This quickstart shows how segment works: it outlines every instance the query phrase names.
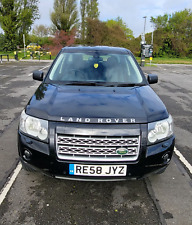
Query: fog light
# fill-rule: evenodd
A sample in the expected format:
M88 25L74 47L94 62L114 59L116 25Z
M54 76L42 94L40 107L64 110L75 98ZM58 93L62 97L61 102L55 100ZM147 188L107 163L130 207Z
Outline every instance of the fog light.
M30 161L32 156L32 154L27 148L24 152L23 158L27 161Z
M165 164L166 163L167 163L171 160L169 154L167 153L163 155L162 158Z

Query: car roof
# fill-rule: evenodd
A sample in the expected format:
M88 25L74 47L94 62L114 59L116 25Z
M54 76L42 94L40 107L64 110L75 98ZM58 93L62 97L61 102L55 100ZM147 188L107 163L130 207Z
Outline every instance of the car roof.
M62 49L62 51L71 52L79 52L84 51L82 52L97 51L104 51L108 52L124 54L131 53L130 50L129 50L125 48L118 47L102 46L67 46Z

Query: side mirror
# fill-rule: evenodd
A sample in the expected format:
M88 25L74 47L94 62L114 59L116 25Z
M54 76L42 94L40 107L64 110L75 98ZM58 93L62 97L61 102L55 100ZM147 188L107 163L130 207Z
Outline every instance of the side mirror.
M149 83L150 84L154 84L158 82L158 76L153 74L149 74L147 78Z
M34 80L43 81L44 73L45 72L39 71L34 71L33 74L33 78Z

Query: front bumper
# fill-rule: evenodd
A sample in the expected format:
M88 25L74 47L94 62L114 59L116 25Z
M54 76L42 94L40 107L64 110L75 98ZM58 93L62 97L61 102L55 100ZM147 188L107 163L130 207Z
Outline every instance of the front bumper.
M90 161L88 162L84 161L60 160L58 159L55 151L53 151L53 145L52 148L47 144L28 137L18 132L18 148L20 159L25 166L31 167L36 170L39 170L48 175L58 178L68 179L75 180L84 180L111 181L115 180L138 179L142 178L150 174L159 172L165 169L169 165L174 149L175 137L173 136L167 140L151 146L143 146L140 151L141 151L140 155L137 161L129 162L125 161L117 162L98 162ZM95 165L127 165L127 169L126 176L116 177L105 176L105 177L78 176L69 174L69 164ZM31 153L26 155L25 152L26 150Z

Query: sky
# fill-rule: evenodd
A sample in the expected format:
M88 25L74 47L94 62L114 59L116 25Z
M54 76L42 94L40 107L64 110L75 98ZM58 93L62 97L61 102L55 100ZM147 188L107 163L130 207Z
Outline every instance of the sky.
M146 21L146 33L153 31L152 25L150 21L151 16L156 17L160 15L164 15L166 13L170 14L179 11L186 9L192 9L192 0L98 0L99 4L100 17L98 18L102 21L105 21L109 19L114 19L118 17L121 17L128 27L132 30L135 37L137 37L144 32L144 16L147 16ZM34 23L37 24L51 25L50 14L53 10L53 4L54 0L40 0L39 7L41 18ZM78 7L80 0L78 0Z

